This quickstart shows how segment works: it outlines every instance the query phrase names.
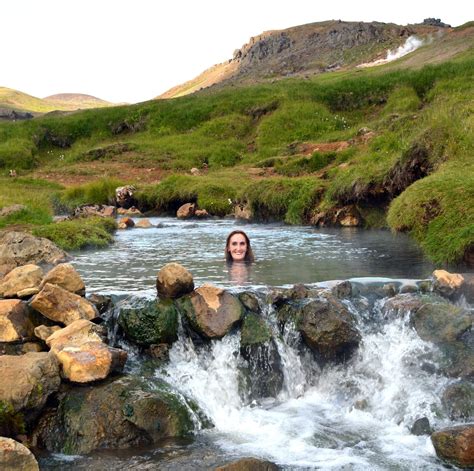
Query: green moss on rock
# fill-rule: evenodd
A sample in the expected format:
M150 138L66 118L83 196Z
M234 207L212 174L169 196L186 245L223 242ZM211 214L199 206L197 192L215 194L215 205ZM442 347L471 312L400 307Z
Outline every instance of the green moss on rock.
M258 344L262 344L268 341L272 338L271 332L264 319L250 312L245 318L242 324L241 335L241 347Z

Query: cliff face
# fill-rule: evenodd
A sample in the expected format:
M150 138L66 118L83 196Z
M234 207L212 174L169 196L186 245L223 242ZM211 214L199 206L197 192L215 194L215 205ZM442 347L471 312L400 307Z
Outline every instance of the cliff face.
M368 23L358 22L347 22L339 20L308 24L279 31L269 31L251 38L249 42L234 52L233 58L225 63L216 65L205 71L199 76L183 85L175 87L160 97L165 98L186 94L218 83L239 82L253 82L301 74L316 74L334 70L354 67L360 64L384 58L389 49L395 49L403 44L411 36L415 35L421 38L438 37L452 29L438 24L426 24L402 26L377 22Z

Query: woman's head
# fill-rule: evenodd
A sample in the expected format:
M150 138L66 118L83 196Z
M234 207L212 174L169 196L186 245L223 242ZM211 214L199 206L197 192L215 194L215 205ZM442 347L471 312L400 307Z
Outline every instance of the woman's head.
M239 261L252 262L254 261L254 257L249 238L244 231L238 230L233 231L228 235L226 243L225 254L226 261L230 262Z

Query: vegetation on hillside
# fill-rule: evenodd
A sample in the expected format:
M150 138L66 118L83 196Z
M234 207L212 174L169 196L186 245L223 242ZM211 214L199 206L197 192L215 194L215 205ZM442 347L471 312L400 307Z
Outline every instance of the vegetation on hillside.
M22 123L0 123L0 166L5 172L12 168L25 175L76 175L85 171L91 181L114 176L118 181L90 183L87 187L62 189L43 186L37 199L31 197L32 187L24 186L21 191L33 223L47 224L53 209L50 196L58 207L69 208L82 203L107 203L119 182L136 184L140 207L147 210L174 211L184 202L193 201L213 214L222 216L230 212L235 203L248 204L257 220L279 219L292 224L310 223L316 214L329 214L344 206L352 206L363 216L365 225L378 227L388 224L393 230L410 232L434 261L441 262L460 261L473 244L474 210L473 188L474 150L473 92L474 56L472 50L457 60L414 70L383 67L350 72L328 74L310 79L289 79L270 84L224 88L171 100L152 101L136 105L85 111L62 117L46 116ZM164 177L160 183L144 183L129 180L126 174L103 174L116 163L146 170L160 168ZM0 207L16 201L11 195L12 184L21 186L21 182L4 184L0 193ZM194 167L201 170L202 176L191 176L189 170ZM32 213L45 214L41 220L34 220ZM303 145L315 150L308 153L301 150ZM316 144L326 144L318 151Z

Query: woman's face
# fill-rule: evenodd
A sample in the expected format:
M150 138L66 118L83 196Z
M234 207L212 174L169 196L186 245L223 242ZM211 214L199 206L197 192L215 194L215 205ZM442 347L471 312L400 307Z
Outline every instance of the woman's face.
M229 241L228 246L228 250L231 256L233 261L244 261L247 251L247 243L244 235L239 233L232 235Z

